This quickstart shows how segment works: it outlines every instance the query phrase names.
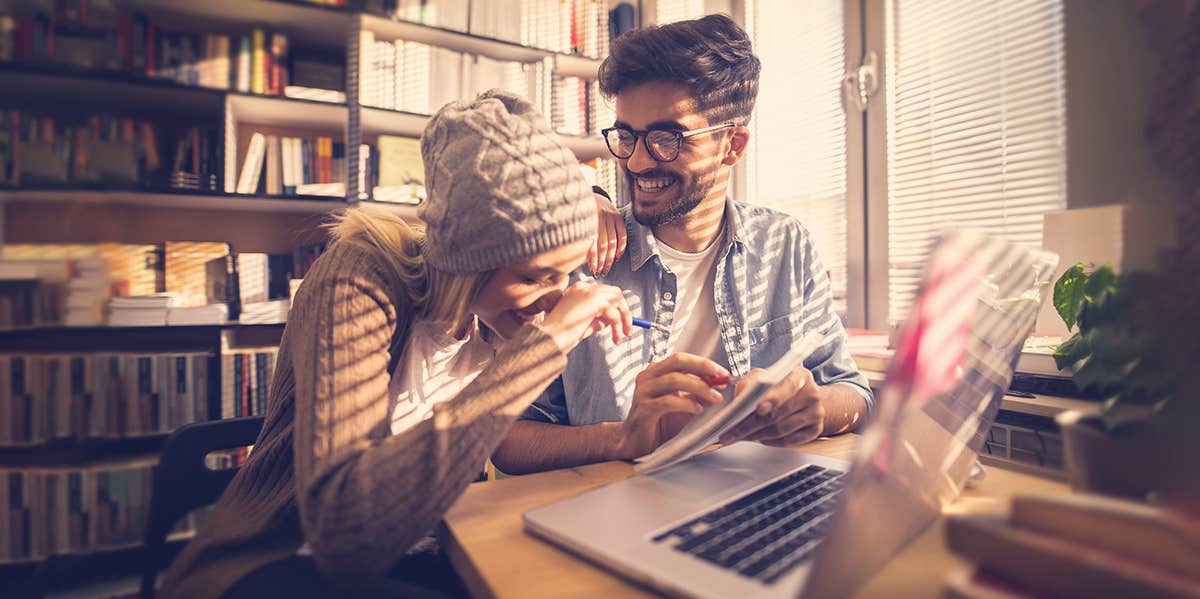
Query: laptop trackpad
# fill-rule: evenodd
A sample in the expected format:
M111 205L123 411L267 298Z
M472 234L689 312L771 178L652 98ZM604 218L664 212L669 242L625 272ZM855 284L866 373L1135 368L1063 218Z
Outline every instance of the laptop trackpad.
M710 504L714 497L733 494L752 486L762 479L744 465L728 465L715 467L711 464L702 464L691 461L648 476L637 478L638 485L645 489L686 501L702 500Z

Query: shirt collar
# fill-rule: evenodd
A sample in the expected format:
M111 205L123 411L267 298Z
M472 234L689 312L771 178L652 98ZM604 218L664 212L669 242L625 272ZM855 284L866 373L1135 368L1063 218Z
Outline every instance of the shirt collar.
M625 222L629 235L628 246L630 250L631 266L634 271L640 270L651 257L659 256L660 252L657 241L649 227L639 224L633 216L632 206L626 206L624 213ZM725 205L725 229L727 233L723 241L726 245L721 251L722 256L726 254L728 246L735 245L748 250L750 245L745 244L742 235L742 228L741 215L734 201L727 198Z

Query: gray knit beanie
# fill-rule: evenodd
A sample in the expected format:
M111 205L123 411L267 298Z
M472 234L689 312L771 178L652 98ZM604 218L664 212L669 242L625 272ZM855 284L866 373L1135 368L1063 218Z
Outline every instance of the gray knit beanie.
M528 101L501 90L491 90L480 95L474 102L457 101L444 106L432 117L422 136L421 149L425 167L427 196L417 213L427 226L423 255L432 267L454 274L490 271L596 234L596 210L591 190L575 158Z

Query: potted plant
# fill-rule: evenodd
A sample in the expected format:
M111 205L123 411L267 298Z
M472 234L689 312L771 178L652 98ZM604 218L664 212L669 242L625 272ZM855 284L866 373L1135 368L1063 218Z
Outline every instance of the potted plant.
M1107 265L1090 272L1080 263L1067 270L1056 282L1053 302L1068 328L1078 330L1058 348L1054 356L1059 368L1071 367L1075 384L1081 389L1097 392L1105 400L1100 415L1071 411L1059 415L1069 482L1074 489L1140 498L1171 485L1168 434L1164 425L1181 403L1179 394L1188 391L1179 387L1181 369L1200 367L1183 363L1196 355L1197 339L1189 327L1180 326L1179 315L1195 312L1194 294L1185 289L1186 282L1168 273L1117 274Z

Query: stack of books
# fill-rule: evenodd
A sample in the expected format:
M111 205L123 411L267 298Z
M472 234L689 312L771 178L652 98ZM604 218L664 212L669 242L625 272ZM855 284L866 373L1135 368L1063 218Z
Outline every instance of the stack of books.
M107 271L107 263L100 255L74 261L72 265L72 275L67 288L66 308L63 318L63 324L67 326L98 326L103 324L104 316L104 307L109 298L109 283Z
M179 307L178 295L173 293L158 293L151 295L115 297L109 300L109 326L166 326L169 308Z
M954 515L947 521L946 538L950 551L975 563L973 571L954 573L946 583L949 597L1015 598L1020 597L1200 597L1200 522L1193 516L1138 502L1091 495L1071 495L1055 497L1018 497L1013 500L1010 516Z
M239 319L240 324L278 324L286 322L291 303L289 298L242 304Z
M201 306L172 307L168 308L166 324L170 326L191 325L217 325L224 324L228 319L228 306L224 304L210 304Z

